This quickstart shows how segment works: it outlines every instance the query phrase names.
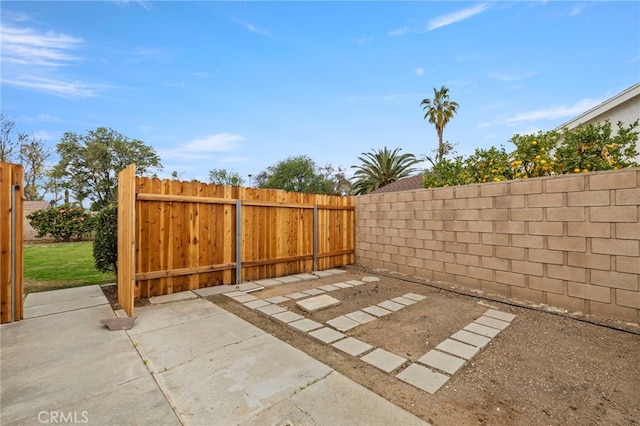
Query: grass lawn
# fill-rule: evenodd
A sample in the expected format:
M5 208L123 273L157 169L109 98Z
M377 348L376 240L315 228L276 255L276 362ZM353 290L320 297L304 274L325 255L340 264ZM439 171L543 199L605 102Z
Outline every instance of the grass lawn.
M93 242L53 243L24 244L24 294L34 292L89 285L112 283L116 281L115 273L101 273L94 267L93 250Z

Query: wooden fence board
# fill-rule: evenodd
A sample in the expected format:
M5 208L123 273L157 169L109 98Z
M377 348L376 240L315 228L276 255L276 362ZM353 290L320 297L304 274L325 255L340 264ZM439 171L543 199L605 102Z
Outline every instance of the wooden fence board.
M135 165L131 165L119 173L118 178L118 267L117 275L118 283L118 302L122 308L129 317L133 317L134 313L134 293L135 289L136 255L136 207L135 198L136 188Z
M23 200L24 171L21 165L0 162L0 323L6 323L23 319ZM14 220L13 227L14 243L12 247L12 215ZM13 307L12 304L12 268L13 270Z

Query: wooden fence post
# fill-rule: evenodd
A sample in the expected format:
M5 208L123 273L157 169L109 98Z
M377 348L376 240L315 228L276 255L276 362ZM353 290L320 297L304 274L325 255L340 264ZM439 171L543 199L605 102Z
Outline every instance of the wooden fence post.
M118 256L117 260L118 268L117 272L118 302L122 308L129 317L133 317L134 313L135 269L135 239L136 229L135 222L136 214L135 210L136 204L136 186L135 163L118 173L118 225L117 229L118 237Z

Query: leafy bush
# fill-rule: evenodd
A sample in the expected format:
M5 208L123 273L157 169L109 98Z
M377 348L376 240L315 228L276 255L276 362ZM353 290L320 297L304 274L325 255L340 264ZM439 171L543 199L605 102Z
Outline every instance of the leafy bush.
M94 228L94 219L85 209L69 204L65 204L58 206L36 211L26 217L31 225L37 232L37 238L45 237L48 235L57 241L71 241L74 237L78 240L82 240L85 235L91 233Z
M95 228L96 232L93 244L93 255L96 268L102 272L117 272L117 221L118 217L117 210L117 206L112 204L102 209L96 217L96 223Z

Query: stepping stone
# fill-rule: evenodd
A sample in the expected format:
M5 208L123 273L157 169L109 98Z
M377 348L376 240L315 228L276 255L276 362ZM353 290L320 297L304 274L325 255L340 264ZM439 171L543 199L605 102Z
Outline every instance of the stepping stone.
M304 298L310 296L307 294L299 292L295 292L295 293L288 294L284 297L287 297L291 299L299 299Z
M481 348L485 347L491 340L490 338L483 336L464 330L460 330L452 335L451 338L471 345L476 347Z
M363 277L361 280L361 281L366 282L376 282L380 281L380 278L371 276L369 277Z
M337 275L346 273L346 271L345 270L337 269L329 269L324 272L329 272L334 275Z
M328 284L318 287L318 288L327 292L332 291L339 289L340 288L334 285Z
M392 299L391 300L391 301L407 306L411 305L417 302L414 300L402 297L397 297Z
M387 351L383 349L378 348L364 356L360 358L362 360L367 363L388 373L396 369L406 362L406 359Z
M314 288L310 289L302 291L302 293L312 296L318 295L324 293L324 291L319 289L320 288Z
M308 333L311 336L325 343L332 343L345 337L347 337L343 334L331 328L325 327L320 329L315 330Z
M507 313L492 309L491 309L484 313L484 316L488 316L497 319L508 322L511 322L516 316L517 315Z
M226 294L230 292L238 291L248 293L264 289L264 287L251 282L235 285L218 285L194 290L192 291L201 297L206 297L214 295L222 294Z
M323 327L323 325L315 321L306 318L288 323L288 325L297 329L303 332L307 332L313 330Z
M301 279L295 276L285 276L277 278L274 279L282 283L294 283L299 282L302 280Z
M334 328L340 331L347 331L361 325L358 321L349 318L345 316L340 316L325 322L330 325Z
M436 350L430 350L430 351L417 360L417 361L430 367L434 368L452 375L466 362L462 359Z
M329 277L334 275L333 273L327 270L325 271L314 271L313 274L319 277Z
M331 345L353 356L357 356L371 349L373 346L357 339L352 337L348 337L348 338L338 341Z
M365 284L363 281L354 280L351 280L344 282L353 286L357 286Z
M464 327L464 330L468 331L484 336L491 338L495 337L496 335L500 333L500 330L485 326L474 322Z
M130 317L126 317L118 318L109 318L100 320L100 322L108 327L110 331L121 330L128 330L132 328L137 317Z
M337 287L342 288L350 288L354 286L345 282L340 282L333 284Z
M468 360L472 358L479 350L479 348L474 346L459 342L450 339L446 339L438 345L437 344L436 349L443 351Z
M378 306L385 309L392 311L396 311L406 306L392 301L391 300L387 300L387 301L382 302L377 305Z
M272 318L276 319L276 320L284 323L287 324L291 322L300 320L304 318L304 317L295 313L289 311L285 311L277 314L272 315Z
M402 297L416 301L416 302L421 301L427 298L426 296L416 294L412 293L408 293L402 296Z
M257 310L266 314L270 316L286 311L286 309L277 305L270 304L270 305L257 308Z
M299 278L299 279L304 281L309 280L314 280L320 278L316 275L310 274L296 274L298 275L293 275L293 277Z
M266 279L262 280L254 281L254 283L265 287L271 287L276 285L280 285L283 283L279 281L274 279Z
M382 308L376 305L365 308L362 309L362 310L377 317L382 317L391 313L391 311Z
M355 321L356 321L361 324L365 324L372 321L376 319L376 317L361 311L356 311L345 315L346 317Z
M259 299L257 300L245 303L243 305L251 309L257 309L257 308L265 306L270 305L270 303L266 301Z
M235 300L241 303L244 303L259 300L261 300L256 297L248 294L243 293L243 295L231 297Z
M234 297L243 296L241 295L246 295L246 293L241 291L235 290L233 291L224 293L225 296L233 298Z
M431 370L417 364L411 364L396 376L399 379L414 386L431 394L433 394L443 386L448 381L449 377L440 373Z
M317 311L323 309L335 306L341 303L340 301L326 294L324 294L319 296L313 297L296 302L296 305L306 312L312 313Z
M508 322L502 321L497 319L485 316L480 317L473 322L483 325L494 328L494 329L503 330L509 326L511 324Z
M277 304L292 300L287 297L281 296L277 296L272 298L264 299L268 302L273 304Z

